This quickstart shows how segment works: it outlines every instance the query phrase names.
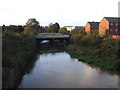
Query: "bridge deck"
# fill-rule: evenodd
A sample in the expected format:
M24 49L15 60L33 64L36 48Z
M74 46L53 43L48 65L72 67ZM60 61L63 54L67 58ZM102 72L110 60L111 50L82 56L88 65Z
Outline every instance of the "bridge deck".
M37 39L55 39L62 38L60 39L69 38L69 35L64 35L60 33L40 33L34 37Z

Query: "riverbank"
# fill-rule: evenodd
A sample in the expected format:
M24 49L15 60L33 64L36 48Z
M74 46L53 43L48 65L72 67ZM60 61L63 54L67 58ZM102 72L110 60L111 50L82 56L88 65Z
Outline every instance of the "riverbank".
M106 70L113 71L117 72L119 69L119 60L107 60L107 58L103 57L104 58L100 58L98 55L97 58L94 54L94 56L92 56L93 52L92 52L93 48L90 50L91 49L84 46L72 45L73 44L69 45L66 47L66 51L72 56L70 57L77 58L79 60L87 63L90 64L101 67L102 68ZM89 53L90 51L91 53Z
M3 71L2 76L2 86L3 88L7 88L17 86L19 80L18 79L22 78L23 75L29 72L30 69L31 71L32 66L33 66L36 59L35 60L36 51L35 40L22 34L14 33L14 32L12 33L3 33L2 40L2 73ZM15 84L12 86L10 86L10 82L11 83ZM10 78L10 77L13 77L11 81Z
M107 32L104 36L101 37L99 34L99 31L97 30L92 34L90 34L85 32L87 31L83 30L79 33L74 30L72 30L71 33L71 45L67 46L67 52L73 57L75 57L82 61L98 66L107 70L114 71L118 71L119 69L120 55L119 51L120 53L120 40L118 39L109 39L108 34Z

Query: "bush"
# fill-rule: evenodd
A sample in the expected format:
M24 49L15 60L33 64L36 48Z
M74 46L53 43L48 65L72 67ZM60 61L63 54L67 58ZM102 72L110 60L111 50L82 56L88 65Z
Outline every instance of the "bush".
M90 46L95 44L95 41L93 37L89 35L87 35L83 37L82 38L80 41L81 43L79 44L87 46L89 45Z
M72 35L71 40L73 43L77 43L78 44L81 38L82 37L78 34L74 34L76 35Z
M18 34L20 35L16 35L16 33L10 33L10 32L8 33L4 32L3 35L4 35L2 39L3 40L2 45L2 52L3 50L2 58L3 78L3 88L4 86L6 81L9 75L9 71L14 68L15 69L17 70L17 73L21 71L20 70L24 71L25 70L27 65L29 65L28 62L29 64L32 60L35 54L35 44L34 44L35 42L29 38L25 36ZM21 70L19 66L21 65Z
M59 27L59 32L62 33L67 33L67 29L64 27L60 28Z
M109 40L105 40L101 43L100 47L101 45L100 49L102 54L100 55L103 57L109 58L109 60L112 60L118 58L116 57L117 55L118 48L117 44L117 40L113 40L107 39Z
M24 35L31 37L34 35L35 35L35 31L32 30L34 29L30 26L26 26L28 27L25 27L24 31Z
M72 35L78 34L77 29L74 29L70 32L71 34Z

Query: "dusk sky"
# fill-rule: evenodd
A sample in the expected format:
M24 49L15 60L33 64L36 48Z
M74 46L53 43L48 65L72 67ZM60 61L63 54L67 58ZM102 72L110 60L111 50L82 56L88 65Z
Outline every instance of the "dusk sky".
M28 19L31 18L36 18L37 22L38 20L41 26L46 26L50 24L48 23L53 23L57 22L61 25L59 26L66 26L70 25L77 26L83 26L89 21L99 21L104 17L117 17L118 15L118 3L120 0L0 0L1 5L0 6L0 26L4 24L7 25L25 25Z

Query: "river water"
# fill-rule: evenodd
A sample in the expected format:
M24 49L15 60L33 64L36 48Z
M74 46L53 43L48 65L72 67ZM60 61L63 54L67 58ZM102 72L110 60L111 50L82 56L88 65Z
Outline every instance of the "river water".
M103 70L98 67L90 66L90 65L77 60L78 59L75 59L71 58L69 54L65 52L49 52L45 53L39 54L39 57L38 57L34 66L34 67L29 74L24 75L20 85L19 84L19 88L118 88L118 75L114 73L111 73L107 71Z

